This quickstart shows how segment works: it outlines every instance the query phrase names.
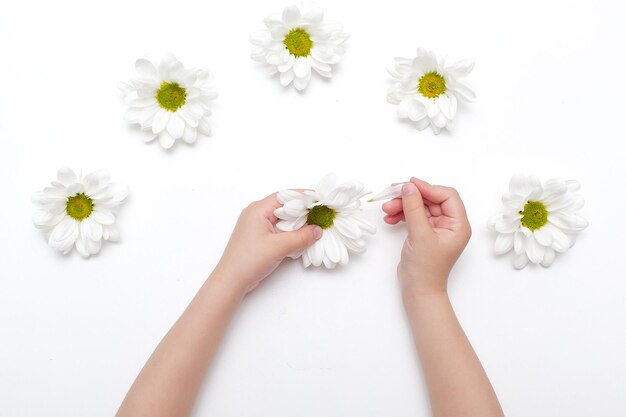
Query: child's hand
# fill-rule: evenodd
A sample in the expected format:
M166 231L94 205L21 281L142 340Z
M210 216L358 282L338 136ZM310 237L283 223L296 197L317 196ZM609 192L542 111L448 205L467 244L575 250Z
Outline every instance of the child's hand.
M387 214L384 220L390 224L395 224L402 220L407 220L408 235L402 250L401 258L397 271L405 295L425 294L446 291L448 274L465 247L471 235L471 230L462 200L456 190L441 186L434 186L412 177L411 182L405 184L402 189L402 198L391 200L383 205L383 209Z
M253 289L279 265L284 258L309 246L321 237L322 229L315 225L307 225L296 231L276 233L274 227L277 221L273 213L276 208L281 207L274 193L264 199L252 203L243 210L233 231L230 240L215 271L221 272L220 276L228 277L229 285L234 285L245 294Z

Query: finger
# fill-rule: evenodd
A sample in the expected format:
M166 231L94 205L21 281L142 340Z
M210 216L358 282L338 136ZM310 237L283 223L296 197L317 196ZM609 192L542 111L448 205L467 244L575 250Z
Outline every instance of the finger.
M386 213L390 215L393 215L398 213L402 211L402 202L400 198L396 198L387 202L382 205L382 210Z
M399 198L388 201L384 204L383 204L382 208L384 212L388 215L394 215L402 213L403 208L402 205L402 200ZM438 205L429 206L425 200L424 210L427 217L436 216L440 215L440 209ZM430 209L434 207L435 214Z
M416 178L412 178L411 181L416 186L427 203L434 203L439 205L441 209L441 214L450 217L457 219L466 219L467 217L464 205L457 191L453 188L435 185L435 186L429 184ZM432 214L434 209L430 210Z
M393 225L405 220L404 213L400 212L400 213L393 215L387 215L384 217L384 221L389 224Z
M429 201L424 201L428 216L433 216L437 217L442 215L441 205L433 203Z
M323 232L322 228L316 225L307 225L299 229L288 232L282 232L275 235L275 237L279 251L282 256L286 256L290 254L307 248L321 238Z
M431 230L430 224L425 213L423 200L419 190L413 183L407 183L402 188L402 196L403 212L408 226L409 236L415 236L427 230Z

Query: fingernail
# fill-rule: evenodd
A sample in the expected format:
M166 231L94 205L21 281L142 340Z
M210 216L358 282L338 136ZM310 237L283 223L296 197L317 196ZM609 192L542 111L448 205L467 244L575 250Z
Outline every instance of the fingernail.
M407 183L403 185L402 190L402 195L408 195L413 194L416 192L416 188L414 184L410 183Z
M321 227L316 225L313 229L313 233L315 240L319 240L321 238L323 231Z

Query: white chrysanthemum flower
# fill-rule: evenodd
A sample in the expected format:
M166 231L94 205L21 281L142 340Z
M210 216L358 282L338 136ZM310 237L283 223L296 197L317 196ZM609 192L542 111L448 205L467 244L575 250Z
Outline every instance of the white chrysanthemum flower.
M422 48L418 48L416 57L412 59L402 58L395 58L395 70L389 71L394 80L388 91L388 101L393 104L398 105L398 116L402 119L410 119L418 130L422 130L430 126L436 135L444 128L451 129L453 120L457 112L458 100L472 101L475 97L475 93L465 85L462 79L472 71L474 63L468 60L464 60L451 65L446 65L445 57L438 62L435 54Z
M119 241L119 231L115 223L117 213L120 206L127 196L129 191L125 184L109 182L109 173L105 170L100 170L79 178L70 168L61 168L57 174L57 181L52 181L51 185L34 194L33 201L38 208L33 217L34 224L38 228L45 230L49 246L66 254L75 246L80 255L86 258L101 251L102 240Z
M580 184L574 180L552 179L547 181L542 185L537 177L517 174L510 181L509 192L502 196L503 210L488 222L490 227L499 233L495 243L495 253L502 254L514 250L513 266L517 269L522 269L530 262L548 267L554 260L557 252L564 253L575 243L575 235L587 227L589 223L578 213L584 204L584 198L579 194Z
M190 144L196 141L198 133L210 135L209 117L211 101L217 97L217 92L212 83L213 76L205 69L186 69L173 55L168 54L157 64L146 58L138 59L135 64L138 77L131 80L129 84L121 83L120 88L124 94L125 101L129 107L124 116L128 123L140 125L142 129L149 133L145 139L148 143L158 137L160 143L163 148L170 149L178 138Z
M348 39L349 35L343 33L341 25L324 21L323 11L319 6L312 4L304 4L300 6L292 5L286 7L281 16L269 16L263 21L268 29L255 33L249 39L254 46L251 57L256 61L267 64L271 67L271 74L279 73L280 82L283 86L287 86L293 81L294 88L301 91L307 87L313 70L323 77L332 78L332 65L338 63L345 50L343 43Z
M310 265L319 266L323 264L328 268L332 269L338 264L346 264L349 259L348 251L362 254L366 249L365 235L375 233L376 229L362 214L360 198L369 193L364 191L364 186L358 182L347 182L336 186L336 178L335 174L329 174L320 181L315 191L306 191L284 190L279 192L277 198L284 206L275 210L274 214L279 220L275 227L281 231L291 231L296 230L307 224L314 224L320 226L323 230L322 237L311 246L300 253L293 254L292 258L302 257L303 263L306 268Z

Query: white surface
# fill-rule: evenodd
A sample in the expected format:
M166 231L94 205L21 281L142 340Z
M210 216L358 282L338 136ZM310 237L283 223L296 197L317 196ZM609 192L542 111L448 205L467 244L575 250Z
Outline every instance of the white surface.
M450 291L457 314L488 372L508 416L618 417L626 415L625 302L626 177L623 120L626 95L623 10L617 1L436 1L335 2L323 1L328 19L341 21L351 36L347 52L330 83L315 77L304 95L281 87L276 79L268 79L249 58L248 33L261 28L266 13L282 11L283 1L195 2L136 2L5 2L0 20L1 81L0 118L2 204L0 208L0 416L111 416L143 364L216 263L241 207L280 188L313 186L323 174L334 170L343 179L358 179L374 190L412 175L457 187L465 200L475 235L451 276ZM377 205L370 209L380 228L366 255L335 271L303 270L299 262L289 262L245 300L216 359L200 399L197 416L428 416L427 396L401 307L394 274L405 230L384 225ZM484 229L485 220L499 208L499 197L515 172L580 179L587 202L583 212L592 223L572 251L558 258L551 269L531 267L517 273L506 259L492 256L493 235ZM134 75L134 60L146 53L174 52L188 66L207 66L215 75L220 95L214 115L214 135L190 147L179 143L170 153L142 142L142 133L125 125L115 84ZM105 245L100 255L84 262L76 253L64 258L47 247L41 234L32 226L30 194L46 185L63 165L88 171L107 166L114 180L129 183L132 196L121 211L122 243ZM436 137L397 121L394 107L386 103L387 71L394 56L412 56L419 44L455 59L474 58L477 64L469 80L479 99L459 112L456 132Z

